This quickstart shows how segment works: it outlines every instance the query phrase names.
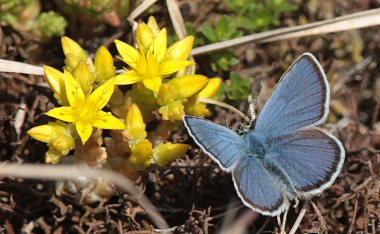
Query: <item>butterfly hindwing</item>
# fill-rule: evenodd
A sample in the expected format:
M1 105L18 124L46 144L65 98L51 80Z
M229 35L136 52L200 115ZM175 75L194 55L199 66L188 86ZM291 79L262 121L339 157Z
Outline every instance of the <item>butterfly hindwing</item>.
M194 140L202 149L205 152L215 161L219 164L220 167L226 171L231 171L234 164L243 156L249 153L249 150L245 142L240 135L229 129L225 127L216 124L210 121L200 118L189 116L184 116L184 122L187 129L190 134Z
M287 204L281 191L279 185L275 182L276 180L270 172L262 166L262 165L255 157L244 157L238 161L232 173L234 184L237 191L244 204L254 210L266 215L274 216L280 214L285 208Z
M290 133L301 128L312 125L317 125L323 123L327 117L329 104L329 87L327 79L318 61L310 53L305 53L293 63L291 67L287 70L277 85L271 97L266 103L257 120L255 131L260 133L268 137L275 137Z
M269 147L272 158L268 159L285 173L299 194L307 197L315 194L321 192L333 183L340 171L344 161L345 152L341 143L333 136L318 129L309 129L307 130L302 130L279 137L271 142Z

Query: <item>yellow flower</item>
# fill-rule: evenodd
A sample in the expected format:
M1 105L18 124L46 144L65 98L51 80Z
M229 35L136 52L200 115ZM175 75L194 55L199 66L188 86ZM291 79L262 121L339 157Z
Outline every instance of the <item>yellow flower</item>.
M145 170L147 168L151 165L151 159L153 151L152 147L152 143L148 140L144 139L132 147L131 146L132 155L130 156L129 161L130 165L135 169L139 171Z
M142 115L137 105L133 104L130 108L127 114L126 121L126 128L123 132L123 135L127 138L130 145L132 145L139 141L140 141L146 138L147 134L146 130L145 132L146 125L144 124Z
M47 80L49 85L53 91L54 93L54 97L61 102L62 105L69 105L69 103L66 95L66 91L64 83L64 74L56 69L52 67L48 66L45 65L44 68L45 76Z
M115 76L115 69L112 56L105 46L101 46L97 51L96 55L95 56L95 66L97 74L96 81L98 83L102 83L111 78Z
M92 127L95 127L105 129L125 129L125 124L115 117L110 113L105 112L101 110L108 102L114 90L114 79L111 79L96 89L87 98L85 95L79 83L69 72L65 71L64 74L64 79L67 97L70 104L70 106L66 107L67 106L55 108L46 113L47 115L68 122L74 122L77 131L84 145L93 131Z
M126 69L126 72L116 76L116 84L123 85L131 84L142 81L145 87L157 93L164 77L169 76L178 71L195 63L191 61L188 61L177 55L176 50L182 49L187 52L189 46L190 48L193 40L187 40L171 49L171 55L166 57L167 47L167 40L166 29L162 29L155 37L147 25L143 26L140 26L140 31L144 31L137 34L137 40L141 50L137 50L131 46L119 40L115 40L116 46L121 56L121 59L131 67L131 71Z
M88 55L87 54L80 45L73 40L68 37L65 36L61 38L61 42L64 54L66 58L65 60L66 68L70 72L75 69L75 68L78 64L81 61L85 61L90 60Z
M158 93L157 100L158 104L161 105L159 112L162 116L163 120L181 120L183 115L185 114L185 109L183 104L186 99L196 94L201 90L207 85L208 81L206 77L201 75L188 75L181 77L175 78L166 83L162 85Z
M64 36L61 38L61 42L64 54L65 54L65 57L68 54L72 54L78 57L83 60L86 60L88 57L87 53L86 53L80 45L73 40L68 37Z
M194 40L194 38L193 36L189 36L177 42L170 46L167 50L166 59L169 60L186 60L189 58L192 48Z
M49 151L46 154L46 163L55 163L59 162L61 156L66 156L69 152L69 151L75 148L75 140L73 136L73 127L71 124L67 124L60 121L50 122L48 124L35 127L31 129L27 132L30 136L37 140L47 143L49 147Z
M79 62L73 71L72 75L79 83L86 97L87 96L88 96L90 92L91 94L93 82L95 81L95 74L91 69L87 62L83 61L79 61Z
M162 143L155 147L153 155L153 159L156 164L160 166L165 166L171 162L172 162L181 157L186 153L189 148L189 145L185 144L173 144L170 142L164 144Z
M211 115L211 112L207 109L206 104L198 101L198 97L205 98L213 98L217 93L220 89L223 82L221 78L217 77L210 79L206 87L201 90L198 95L192 97L187 99L187 101L185 104L185 112L190 115L193 115L201 117L205 117Z
M158 111L162 116L162 119L165 120L182 120L183 115L185 115L184 105L183 104L183 100L177 100L169 103L160 107Z
M152 16L150 16L148 20L148 24L147 22L148 27L152 30L153 34L156 35L159 33L160 29L154 17Z
M199 93L199 97L208 98L213 98L219 91L222 85L223 80L222 79L218 77L213 77L215 78L210 78L208 83L206 87Z
M157 100L160 105L164 105L173 101L180 99L184 99L189 97L197 93L201 90L207 86L208 80L206 76L200 75L188 75L181 77L175 78L164 84L162 86L158 93L158 98Z
M185 104L185 110L186 114L201 117L206 117L211 115L211 112L207 109L206 104L198 101L198 97L197 96L193 96L189 98L188 98L186 103Z
M67 155L68 151L75 148L75 144L74 139L72 136L72 126L71 126L60 121L50 122L45 125L41 125L28 130L28 134L37 140L47 143L61 153L61 155Z

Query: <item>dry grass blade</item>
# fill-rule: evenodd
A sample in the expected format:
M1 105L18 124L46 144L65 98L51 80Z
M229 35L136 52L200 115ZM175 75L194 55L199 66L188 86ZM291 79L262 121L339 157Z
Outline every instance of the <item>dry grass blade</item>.
M244 212L229 228L221 233L230 234L240 234L247 233L247 230L250 224L251 225L260 215L260 214L256 212L249 209Z
M223 102L212 99L206 98L199 98L198 101L201 102L216 105L226 108L236 113L237 114L247 122L251 121L250 120L250 118L248 117L243 113L234 107L230 105Z
M248 43L262 43L288 39L307 36L316 35L327 33L351 30L366 27L368 27L380 24L380 9L373 9L343 16L328 20L290 27L277 29L269 31L245 36L227 41L210 44L193 49L192 54L193 55L208 53L214 51L228 48Z
M130 21L134 22L134 20L144 12L151 6L156 2L158 1L156 0L146 0L142 2L137 8L133 10L127 18Z
M297 230L306 212L307 207L309 203L309 201L305 200L307 201L304 201L303 205L299 214L296 220L288 234L294 234Z
M176 0L166 0L169 13L174 29L180 40L186 37L187 35L187 33L183 17L182 17L180 9Z
M82 176L93 179L97 179L100 177L113 183L132 195L135 196L140 205L142 206L153 221L160 229L168 229L167 223L147 197L141 193L129 179L115 172L101 169L89 168L79 166L57 165L20 164L14 163L5 163L0 166L0 176L5 176L49 180L72 179L74 180Z
M0 72L10 72L26 74L40 75L44 75L44 71L42 67L37 66L24 63L20 62L12 61L8 60L0 59Z
M266 32L249 35L242 37L222 42L210 44L193 49L191 55L196 55L224 49L249 43L261 43L270 42L304 36L308 36L327 33L350 30L377 25L380 25L380 9L374 9L339 17L333 19L302 25L285 28L277 29ZM0 72L13 72L26 74L43 75L43 68L36 66L23 63L0 59ZM129 22L135 23L135 18L137 17L158 0L146 0L133 11L128 18ZM173 25L177 24L181 25L176 17L176 20L173 20ZM180 37L182 33L176 30L176 31ZM172 14L171 10L168 11ZM169 2L174 0L168 0Z
M311 203L314 209L320 224L322 231L322 233L327 233L327 226L326 222L317 206L314 202L311 201Z

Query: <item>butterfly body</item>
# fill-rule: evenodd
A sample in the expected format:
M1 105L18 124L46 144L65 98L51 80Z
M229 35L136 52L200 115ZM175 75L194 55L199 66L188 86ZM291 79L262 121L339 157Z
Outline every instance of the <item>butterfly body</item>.
M277 215L285 210L294 198L308 199L312 196L321 192L333 183L341 170L344 161L345 153L342 143L332 135L316 127L326 120L329 109L330 91L326 76L317 60L310 53L305 53L288 69L278 83L271 97L267 102L259 115L254 129L242 136L227 128L197 117L184 116L184 122L186 127L196 143L225 171L231 172L234 184L239 196L245 205L265 215Z

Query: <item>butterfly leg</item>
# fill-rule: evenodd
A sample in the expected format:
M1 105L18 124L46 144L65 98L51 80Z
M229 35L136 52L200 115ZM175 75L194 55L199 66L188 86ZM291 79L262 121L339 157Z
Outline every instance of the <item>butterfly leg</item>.
M296 208L298 206L299 202L298 198L296 197L294 198L295 204L294 203L293 208Z
M288 214L289 207L287 206L284 213L282 223L279 223L279 226L281 230L280 233L282 234L286 234L285 230L287 218L287 214ZM278 215L280 217L281 215L282 214Z
M305 201L304 201L303 205L299 214L296 220L288 234L294 234L297 230L306 212L307 207L309 203L309 201L307 200Z

